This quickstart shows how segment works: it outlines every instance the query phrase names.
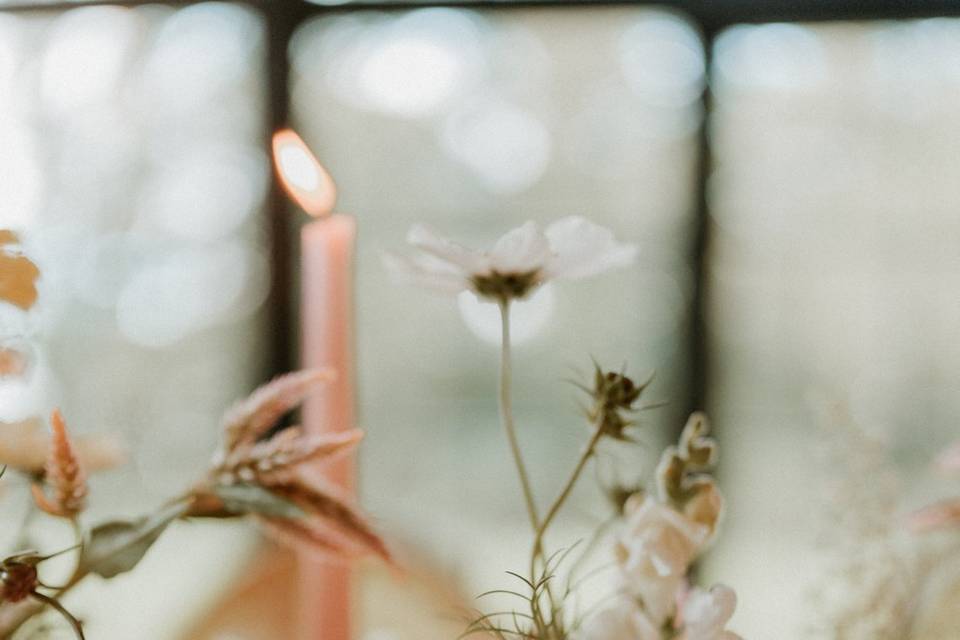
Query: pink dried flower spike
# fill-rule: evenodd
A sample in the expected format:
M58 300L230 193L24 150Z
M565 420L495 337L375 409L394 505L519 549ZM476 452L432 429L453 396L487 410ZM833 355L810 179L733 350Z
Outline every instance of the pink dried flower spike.
M52 439L46 468L45 480L52 490L52 496L48 497L39 485L33 485L32 490L35 502L41 510L58 517L73 518L85 508L87 492L86 476L66 429L66 424L58 408L51 414Z
M299 405L319 383L333 381L337 377L331 369L309 369L286 374L278 377L254 391L249 397L241 401L228 411L223 420L223 451L228 453L233 451L240 445L253 443L270 429L287 412Z

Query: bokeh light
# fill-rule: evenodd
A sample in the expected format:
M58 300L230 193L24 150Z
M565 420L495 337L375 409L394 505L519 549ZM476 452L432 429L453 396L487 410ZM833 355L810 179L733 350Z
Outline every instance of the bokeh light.
M684 106L700 99L705 75L705 63L700 38L687 21L668 14L655 13L644 17L625 30L619 41L620 66L629 83L630 88L645 102L655 105L668 106Z
M826 78L827 70L824 47L816 31L806 26L790 24L739 25L723 32L717 39L715 45L716 71L723 78L722 90L740 86L766 89L799 90L815 85Z
M47 36L48 42L41 64L40 80L44 106L56 114L62 114L73 110L117 99L117 88L137 33L138 23L136 14L128 9L117 7L88 7L66 12L54 21Z
M448 153L475 172L480 181L496 192L512 193L526 189L536 183L546 171L551 152L551 139L549 131L535 114L503 101L478 99L448 117L443 126L442 142Z

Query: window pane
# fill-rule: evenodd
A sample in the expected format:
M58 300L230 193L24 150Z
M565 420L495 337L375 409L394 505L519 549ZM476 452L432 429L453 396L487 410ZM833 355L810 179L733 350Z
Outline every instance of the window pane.
M522 441L527 442L538 494L553 494L572 465L585 432L574 387L563 381L590 373L590 356L612 368L626 363L638 377L658 372L648 400L670 400L669 407L643 414L645 449L618 456L625 462L624 481L652 472L648 457L681 422L686 403L688 314L691 294L691 230L703 62L700 38L686 22L664 11L580 8L472 12L436 8L394 13L358 12L315 20L298 32L292 49L296 124L338 182L343 209L356 215L360 229L358 335L362 423L369 433L361 462L366 505L392 530L415 541L448 569L466 577L467 594L502 585L502 571L524 564L525 514L497 414L495 389L499 339L495 308L469 306L391 283L380 265L379 251L400 248L409 225L421 220L477 248L530 218L542 224L576 213L613 227L619 236L642 244L641 266L583 283L560 283L532 300L527 317L518 319L515 384ZM605 511L597 496L586 488L570 519L581 526ZM567 543L583 535L578 525Z
M154 6L131 9L107 6L66 11L0 14L0 225L19 230L43 271L39 310L28 318L0 308L0 336L25 328L40 342L28 384L9 383L0 388L0 421L18 420L60 406L77 433L100 431L120 433L130 449L130 464L92 479L92 521L138 513L186 486L212 455L221 412L262 377L262 325L255 315L267 291L268 267L260 218L270 171L264 151L264 29L257 14L239 5L204 3L182 9ZM91 637L137 637L142 629L172 628L171 622L190 619L188 603L164 601L177 612L134 604L138 594L111 583L109 596L99 595L82 606ZM166 562L203 562L190 553L207 554L212 586L242 545L213 554L200 538L175 550ZM21 508L20 491L4 495L4 511L12 522ZM17 528L2 531L6 548Z
M960 165L955 142L960 131L960 21L932 21L812 26L765 25L736 27L722 34L716 46L716 117L712 127L717 163L711 202L714 213L711 296L714 359L712 409L726 445L725 482L731 506L725 534L714 558L713 574L737 587L741 604L735 626L745 636L810 637L808 627L821 612L811 605L812 578L823 573L829 550L813 551L825 526L826 509L842 498L828 491L820 448L836 445L840 426L850 422L887 444L895 461L903 465L906 496L922 496L927 459L955 434L958 403L960 245ZM854 474L867 457L856 438L843 469L833 469L856 487L880 481ZM853 516L880 506L843 504Z

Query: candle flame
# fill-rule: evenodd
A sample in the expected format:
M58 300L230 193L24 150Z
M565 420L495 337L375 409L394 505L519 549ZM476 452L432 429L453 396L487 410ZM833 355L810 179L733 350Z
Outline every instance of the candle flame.
M329 215L332 211L336 202L337 190L333 179L316 158L298 134L291 129L283 129L274 134L272 144L274 161L280 181L290 197L305 211L312 216L321 217Z

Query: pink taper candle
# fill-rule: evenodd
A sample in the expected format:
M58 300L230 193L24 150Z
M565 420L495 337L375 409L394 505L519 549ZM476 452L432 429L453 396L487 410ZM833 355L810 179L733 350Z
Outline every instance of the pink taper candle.
M305 429L312 432L347 429L354 427L353 359L352 354L352 260L356 226L354 219L345 215L331 213L336 199L336 185L296 133L284 129L273 136L274 155L280 178L291 197L307 212L318 219L302 227L301 235L301 303L302 365L306 368L333 368L337 375L336 381L317 391L304 405L303 422ZM323 564L304 554L300 563L299 640L349 640L351 636L351 570L345 565ZM352 494L354 490L353 460L346 459L321 471L325 476Z

